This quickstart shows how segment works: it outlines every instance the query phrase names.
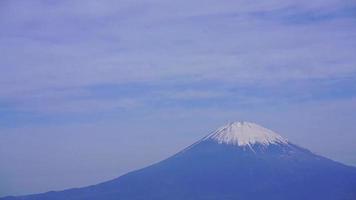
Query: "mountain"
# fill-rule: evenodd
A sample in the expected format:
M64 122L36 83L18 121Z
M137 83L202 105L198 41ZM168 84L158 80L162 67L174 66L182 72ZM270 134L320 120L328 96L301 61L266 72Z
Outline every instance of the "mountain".
M7 197L0 200L142 200L258 200L264 199L269 200L356 200L356 168L347 166L315 154L290 142L272 131L253 123L245 122L234 122L226 125L213 132L187 148L169 158L151 166L132 172L110 181L88 187L17 197Z

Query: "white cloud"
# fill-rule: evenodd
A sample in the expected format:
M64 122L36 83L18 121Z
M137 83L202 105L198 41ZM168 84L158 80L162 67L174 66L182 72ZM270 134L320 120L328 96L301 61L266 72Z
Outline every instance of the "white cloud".
M133 3L129 1L86 2L76 1L65 1L57 3L47 3L5 2L1 14L0 24L4 31L0 36L0 99L26 105L26 94L37 95L38 91L55 90L60 87L68 90L88 87L92 85L146 83L164 85L168 82L186 82L213 81L233 85L246 86L257 85L271 87L285 84L292 81L306 81L318 79L334 79L356 76L356 57L352 55L356 50L355 39L356 23L352 17L345 17L331 16L355 4L349 2L329 1L273 1L265 2L237 1L210 1L203 4L198 1L183 2L147 1ZM218 91L210 92L204 91L194 94L180 94L175 90L176 97L187 98L220 95ZM315 21L304 14L309 12L322 16L328 14L332 17ZM296 23L288 20L290 15L302 19L308 23ZM76 98L76 93L65 98Z

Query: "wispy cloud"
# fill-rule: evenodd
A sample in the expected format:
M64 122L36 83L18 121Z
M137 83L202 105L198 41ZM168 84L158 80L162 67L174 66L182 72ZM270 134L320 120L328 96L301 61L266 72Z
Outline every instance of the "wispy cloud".
M64 111L76 104L103 104L103 106L91 106L104 110L115 109L117 102L128 100L138 102L142 105L150 106L156 101L154 95L160 95L161 103L165 101L189 99L199 101L226 96L231 99L254 99L260 95L255 87L270 91L285 90L293 82L305 82L303 86L305 90L323 90L323 86L315 87L315 80L322 82L334 80L354 79L356 72L356 59L353 54L356 50L356 24L353 13L356 4L350 1L275 1L266 2L237 1L233 2L210 1L202 6L200 1L183 2L143 1L134 4L128 1L105 1L99 3L95 1L69 1L53 2L39 1L34 3L9 1L1 1L0 66L0 101L18 111L59 111L55 105L61 105ZM89 88L106 85L115 85L128 87L131 92L118 91L116 97L103 97ZM257 93L245 96L233 90L234 87L244 87ZM135 95L136 85L147 85L140 93ZM209 83L204 87L194 88L196 83ZM214 89L207 88L215 83L222 86ZM178 88L183 83L192 87ZM300 99L298 92L293 95L296 99ZM161 88L168 84L169 91ZM84 111L78 108L70 110Z

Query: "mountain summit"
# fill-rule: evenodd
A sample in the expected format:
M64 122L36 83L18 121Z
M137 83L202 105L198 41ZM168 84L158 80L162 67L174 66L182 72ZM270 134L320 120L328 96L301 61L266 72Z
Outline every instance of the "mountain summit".
M317 199L330 200L356 200L356 168L347 166L315 154L288 141L272 131L250 122L233 122L218 129L184 150L167 159L142 169L127 174L107 182L87 187L20 197L8 197L0 200L118 200L233 200L246 199L253 200L269 199L278 200L313 200Z
M274 132L270 130L251 122L234 122L226 125L220 128L203 139L206 140L214 140L221 144L230 144L240 146L251 146L257 143L264 145L275 144L286 144L288 141L281 136Z

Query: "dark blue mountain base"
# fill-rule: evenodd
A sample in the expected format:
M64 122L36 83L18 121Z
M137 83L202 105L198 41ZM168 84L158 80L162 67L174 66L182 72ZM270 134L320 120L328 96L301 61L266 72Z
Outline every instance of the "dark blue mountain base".
M259 200L352 200L356 200L356 168L350 167L316 155L304 149L292 144L276 144L264 146L257 144L250 147L219 144L215 141L205 140L161 162L137 171L132 172L111 181L96 185L83 188L18 197L8 197L0 200L127 200Z

